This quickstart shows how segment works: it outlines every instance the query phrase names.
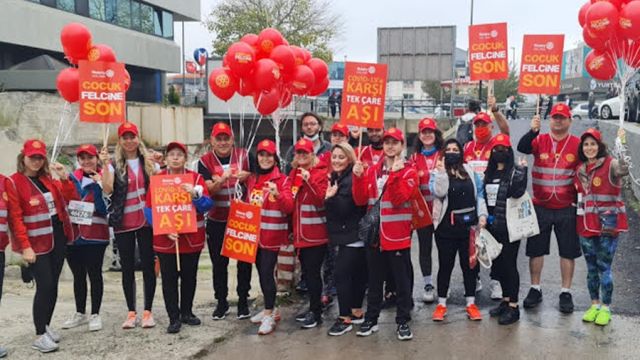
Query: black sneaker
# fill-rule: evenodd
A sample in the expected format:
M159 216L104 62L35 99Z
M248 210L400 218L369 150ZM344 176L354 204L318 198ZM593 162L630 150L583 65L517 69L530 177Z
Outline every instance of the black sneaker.
M301 325L301 328L305 329L309 329L314 328L320 324L322 323L321 315L320 317L312 312L308 312L304 320Z
M226 302L218 302L217 306L212 315L212 319L215 320L221 320L225 318L230 312L228 303Z
M181 323L180 321L176 319L171 321L169 326L167 328L167 333L174 334L180 332L181 327Z
M559 299L559 308L560 312L567 314L573 313L574 309L574 304L572 300L572 296L569 292L564 292L560 294Z
M248 304L246 299L238 301L238 305L237 318L239 320L250 318L251 316L249 309Z
M296 314L295 321L300 322L304 322L306 318L308 313L310 313L310 311L306 311L306 312L301 313L297 315Z
M411 340L413 337L413 335L410 328L408 324L404 323L406 324L399 324L397 328L397 336L398 340L404 341L407 340Z
M351 323L355 325L359 325L363 323L364 323L365 319L364 318L364 314L360 316L357 316L352 314L350 315L351 321Z
M196 326L201 325L201 320L193 314L189 314L191 315L184 315L181 317L181 321L184 325L185 324L192 326Z
M523 302L523 307L526 309L535 308L538 304L542 302L542 294L541 290L533 289L535 288L530 288L530 289L527 296L526 297Z
M516 322L520 319L520 313L519 308L517 305L515 308L510 306L507 306L506 310L501 314L498 320L498 324L503 325L508 325L512 324Z
M357 336L365 337L377 332L378 330L378 326L377 321L371 320L365 320L363 324L362 324L357 332Z
M352 322L347 322L343 319L342 318L338 318L334 324L332 326L328 332L328 335L333 336L340 336L348 332L352 331L353 327L351 323Z
M509 307L508 302L504 301L502 301L498 306L494 308L489 311L490 317L500 317L507 309Z
M395 307L397 298L395 293L387 293L389 294L385 294L381 307L383 309L387 309Z

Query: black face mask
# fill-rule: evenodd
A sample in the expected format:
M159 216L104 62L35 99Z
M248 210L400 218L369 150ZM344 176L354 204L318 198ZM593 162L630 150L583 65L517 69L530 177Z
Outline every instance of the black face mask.
M509 157L509 153L506 151L493 151L491 157L492 155L492 157L496 163L506 163Z
M445 165L450 167L451 166L459 164L462 160L462 156L461 153L445 153L444 156Z

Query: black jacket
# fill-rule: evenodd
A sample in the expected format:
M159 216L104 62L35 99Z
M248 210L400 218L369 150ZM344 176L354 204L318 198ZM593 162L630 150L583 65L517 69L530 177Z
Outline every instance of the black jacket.
M325 203L327 226L330 241L332 245L347 245L358 241L358 223L366 211L366 207L360 207L355 205L352 193L352 173L351 166L345 170L341 176L338 176L334 173L331 174L331 182L337 181L338 185L338 190L336 195L326 200Z
M519 198L525 194L527 187L527 167L515 166L512 169L512 170L501 179L497 195L496 204L489 216L493 216L493 221L488 227L488 229L497 240L503 242L508 242L508 231L506 221L506 202L508 198Z
M117 168L115 169L113 191L111 197L111 201L108 207L109 217L109 225L115 228L119 227L121 225L124 215L124 209L128 188L128 167L123 178L120 176ZM143 171L143 174L145 182L144 186L146 191L148 191L150 182L149 174L146 173L144 165L144 158L141 154L139 157L140 165L139 171Z

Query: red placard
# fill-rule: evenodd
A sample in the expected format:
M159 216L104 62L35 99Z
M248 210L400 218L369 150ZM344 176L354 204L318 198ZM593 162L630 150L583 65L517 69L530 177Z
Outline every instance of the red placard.
M193 233L197 232L197 226L196 211L195 207L192 203L191 195L180 187L183 184L193 184L194 181L193 174L180 174L178 175L156 175L151 177L150 189L151 195L151 204L153 224L153 231L154 235L163 235L176 233L180 234L185 233Z
M564 35L524 35L519 83L519 93L534 94L546 94L553 95L561 93L560 92L564 39Z
M98 123L120 123L125 122L126 105L125 74L125 67L123 63L80 60L79 65L79 74L80 92L79 117L80 121Z
M231 204L222 248L221 255L241 261L249 263L255 263L257 252L260 233L261 211L261 207L243 202L235 199Z
M387 64L382 64L345 62L344 82L342 95L341 114L340 122L346 125L352 125L370 128L384 128L384 112L387 76Z
M472 81L483 80L498 80L508 78L508 54L507 31L507 23L497 23L491 24L473 25L469 26L469 62L470 76Z

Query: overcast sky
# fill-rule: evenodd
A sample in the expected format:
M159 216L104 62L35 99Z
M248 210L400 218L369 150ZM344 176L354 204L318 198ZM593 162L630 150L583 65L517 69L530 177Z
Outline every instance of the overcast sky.
M334 50L334 60L339 61L346 59L354 61L376 62L377 27L425 26L457 25L457 47L466 49L468 45L467 28L470 22L471 0L333 0L331 11L342 14L345 23L344 34L331 45ZM474 0L474 24L500 22L508 22L509 47L516 47L516 61L519 62L523 34L565 34L565 49L572 49L581 38L581 30L578 23L577 16L580 6L587 0ZM210 52L213 37L202 23L185 23L185 55L187 60L191 60L194 48L203 47ZM201 0L201 14L203 21L220 0ZM181 25L176 23L175 40L181 45Z

